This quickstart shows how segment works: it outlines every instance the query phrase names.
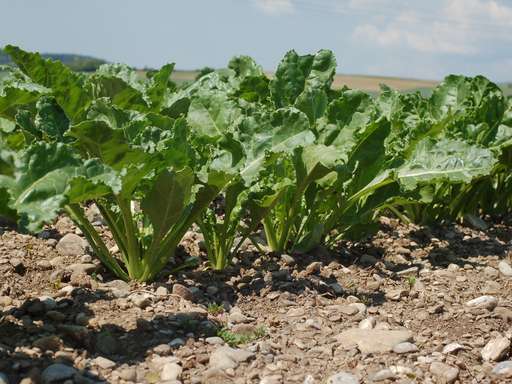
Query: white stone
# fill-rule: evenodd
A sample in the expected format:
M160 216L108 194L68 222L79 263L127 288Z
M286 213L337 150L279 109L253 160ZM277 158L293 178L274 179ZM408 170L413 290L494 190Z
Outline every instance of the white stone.
M390 330L362 329L354 328L345 331L338 335L336 338L344 348L349 349L355 346L363 353L379 353L390 352L395 345L412 340L412 333L408 330Z
M496 297L487 295L484 295L466 302L466 305L469 307L481 308L485 308L489 310L493 310L498 304L498 301Z
M512 277L512 266L505 261L503 259L498 265L499 270L503 276L504 275L506 277Z
M491 339L485 346L481 351L481 356L484 361L498 361L504 357L508 352L510 348L510 340L504 337L496 337L498 338Z

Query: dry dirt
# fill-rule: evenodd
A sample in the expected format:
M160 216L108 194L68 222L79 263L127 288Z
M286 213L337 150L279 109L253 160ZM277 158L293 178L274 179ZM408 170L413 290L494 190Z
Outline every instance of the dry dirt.
M382 218L380 231L373 237L357 243L345 242L334 250L320 248L309 254L280 255L260 254L248 243L233 266L221 274L207 270L204 263L198 268L164 276L152 284L127 284L117 280L98 265L78 236L79 232L65 218L38 236L20 234L9 228L0 231L0 383L222 383L318 383L503 383L512 382L510 340L512 336L512 276L506 276L512 228L509 224L492 224L489 229L480 230L454 225L435 227L404 226L392 219ZM179 257L202 255L200 235L190 231L183 242ZM79 243L63 248L63 235ZM482 301L472 305L469 301L483 296Z

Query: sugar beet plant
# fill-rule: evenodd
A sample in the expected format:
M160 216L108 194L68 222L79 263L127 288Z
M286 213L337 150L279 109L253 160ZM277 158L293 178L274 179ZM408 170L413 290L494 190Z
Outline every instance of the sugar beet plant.
M510 212L511 181L512 105L496 85L481 77L450 76L426 99L418 93L400 94L385 87L377 98L355 90L331 88L337 65L332 52L323 50L314 55L301 56L292 51L285 56L271 80L250 57L235 57L225 69L210 72L185 87L178 87L169 80L174 65L169 64L143 78L128 66L106 64L90 75L74 73L61 64L10 46L5 48L17 66L0 70L0 215L17 221L20 228L36 233L62 213L68 214L87 238L97 257L121 279L152 280L169 262L174 263L174 250L192 224L196 223L204 237L210 265L215 269L224 269L245 239L256 241L255 234L262 227L268 246L274 251L306 252L323 242L334 242L341 237L356 237L371 232L380 213L386 210L406 221L454 220L469 215ZM98 230L88 221L83 209L93 202L98 207L120 251L112 255Z

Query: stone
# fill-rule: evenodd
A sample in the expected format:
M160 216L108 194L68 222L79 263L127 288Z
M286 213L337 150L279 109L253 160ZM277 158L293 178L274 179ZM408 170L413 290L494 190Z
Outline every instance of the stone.
M176 338L169 342L169 346L172 348L178 348L185 345L185 341L181 338Z
M66 267L66 270L70 272L75 275L85 274L88 275L98 270L98 266L92 263L76 263L70 265Z
M465 349L466 348L462 345L454 342L454 343L447 344L443 349L442 352L444 354L453 354L461 350Z
M506 277L512 277L512 266L508 263L506 261L502 260L498 265L498 268L501 274Z
M57 351L61 348L62 343L61 339L58 336L54 335L50 335L52 336L48 336L42 337L34 341L33 346L38 348L42 351Z
M270 376L265 376L260 380L259 384L282 384L283 382L283 380L282 375L268 375Z
M501 285L497 282L492 280L487 280L481 290L481 292L487 295L491 295L499 293L501 289Z
M359 383L359 379L357 377L350 373L344 372L340 372L330 376L327 380L327 384L357 384Z
M85 252L88 245L86 240L81 237L77 235L72 233L68 233L62 237L56 245L56 249L61 255L66 256L82 256Z
M430 366L430 372L439 379L439 381L443 383L450 384L456 381L458 377L459 373L459 368L443 363L439 362L433 362Z
M172 354L172 348L170 345L166 344L160 344L153 348L153 352L158 355L163 356L167 356L171 354Z
M116 363L104 357L100 356L92 360L92 363L99 367L103 369L110 369L116 366Z
M508 322L506 323L512 322L512 310L508 309L510 308L502 307L497 307L494 311L495 314L500 317L503 321Z
M310 263L305 269L305 273L308 275L310 275L319 273L323 265L323 263L319 261L317 261Z
M250 318L243 314L239 307L233 307L230 312L228 318L228 322L233 324L244 323L254 320Z
M105 289L111 292L114 297L119 298L123 298L128 296L130 292L130 288L129 284L122 280L114 280L107 283L101 285L100 288Z
M57 363L49 366L42 372L41 376L41 380L43 384L48 384L58 382L63 380L70 379L77 373L76 369L67 365L59 363Z
M6 374L5 374L1 372L0 373L0 384L9 384L9 380Z
M120 378L126 381L132 382L136 382L137 380L137 371L135 367L128 367L118 371L119 375Z
M83 326L87 326L89 323L89 318L85 313L81 312L77 314L75 318L75 323L78 325Z
M224 344L224 340L221 337L215 336L211 337L207 337L205 340L208 344L215 345L220 345Z
M379 261L374 256L367 254L363 254L360 259L359 262L361 265L367 267L373 266Z
M254 353L246 350L232 348L228 346L223 346L217 348L210 356L209 362L210 368L222 369L226 369L230 368L235 369L240 363L248 360L254 356Z
M494 375L499 377L500 378L512 378L512 360L507 360L509 361L504 361L499 363L493 368L492 373Z
M4 307L12 305L13 301L12 300L9 296L0 296L0 307Z
M418 351L418 347L414 344L409 342L405 342L397 344L393 348L393 352L394 352L398 354L404 354L408 353L417 352Z
M490 266L486 266L483 271L484 275L488 278L491 279L496 279L499 275L499 271L494 268Z
M481 356L484 361L498 361L503 358L507 354L509 350L511 345L510 340L505 337L496 337L498 338L491 339L485 346L481 351Z
M182 368L179 364L175 363L168 363L163 366L160 376L160 379L165 381L169 381L176 380L180 379L183 369Z
M163 286L160 286L156 289L155 294L160 297L164 297L168 295L169 293L168 289L167 288Z
M281 257L281 261L286 265L291 266L295 265L296 262L294 258L291 256L287 254L282 254Z
M172 293L181 297L186 300L191 301L193 301L194 297L194 296L191 290L182 284L177 283L173 285L172 289Z
M386 291L385 296L388 299L394 301L398 301L403 297L407 296L407 291L403 289L393 289Z
M361 320L358 326L360 330L361 329L371 329L375 328L376 323L377 323L375 318L373 317L368 317L368 318Z
M116 338L112 336L109 332L105 331L99 333L96 337L96 341L95 345L98 352L108 355L112 355L116 354L119 350L120 346Z
M487 295L484 295L471 300L467 302L466 301L466 306L476 308L483 308L487 309L491 311L498 305L498 301L496 297Z
M383 369L375 373L372 378L372 381L375 382L383 381L388 379L392 379L396 376L395 375L391 370L386 368L387 369Z
M151 296L147 294L142 293L138 293L133 295L130 297L131 302L137 307L143 309L147 308L151 303Z
M389 330L363 329L353 328L345 331L338 335L336 338L345 349L350 349L357 346L360 351L365 354L390 352L396 344L412 341L412 333L408 330Z

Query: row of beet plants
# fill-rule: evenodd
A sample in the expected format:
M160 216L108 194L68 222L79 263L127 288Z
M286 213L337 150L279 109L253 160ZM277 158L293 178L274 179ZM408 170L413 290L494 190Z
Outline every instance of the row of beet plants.
M20 229L36 233L62 213L67 214L83 232L97 256L107 268L123 280L154 280L167 263L175 263L174 252L185 233L196 223L204 237L211 268L224 269L241 244L261 229L272 252L305 252L322 243L331 244L344 237L360 237L375 229L377 217L385 210L407 221L435 221L506 212L511 208L511 182L512 104L495 84L482 77L448 76L427 99L418 93L402 94L384 87L377 98L357 90L331 88L337 65L332 52L323 50L314 55L300 56L292 50L283 58L271 80L251 58L243 56L232 59L226 69L214 71L183 87L171 82L172 63L142 77L127 65L105 64L92 74L74 73L59 62L42 59L40 55L9 46L5 49L16 65L0 70L0 215L16 221ZM120 251L112 255L97 229L88 220L83 208L92 202L98 207Z

